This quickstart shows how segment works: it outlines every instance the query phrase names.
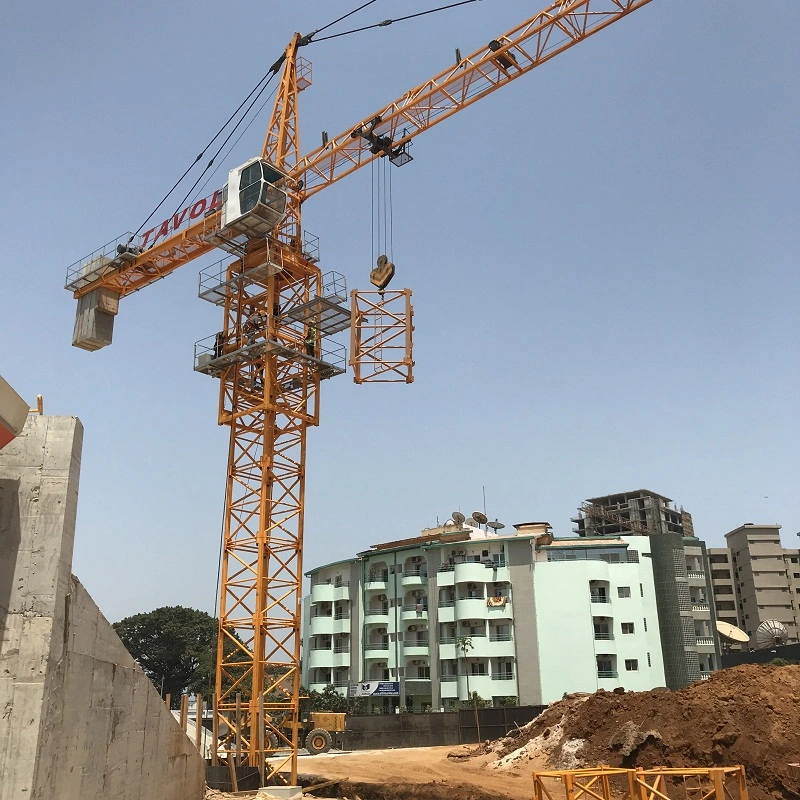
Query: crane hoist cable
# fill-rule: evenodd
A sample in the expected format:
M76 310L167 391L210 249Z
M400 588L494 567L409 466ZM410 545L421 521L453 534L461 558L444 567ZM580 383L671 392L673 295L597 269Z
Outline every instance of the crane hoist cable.
M386 27L397 22L405 21L439 12L456 7L482 1L480 0L462 0L454 3L392 19L387 19L380 22L319 38L313 38L316 32L307 36L303 44L316 43L380 27Z

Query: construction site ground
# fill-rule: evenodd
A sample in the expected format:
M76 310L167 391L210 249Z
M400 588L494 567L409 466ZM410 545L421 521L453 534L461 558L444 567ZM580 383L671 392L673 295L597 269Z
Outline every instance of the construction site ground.
M618 767L708 767L744 765L751 800L777 800L800 797L800 771L791 766L800 756L800 666L745 665L716 672L710 678L674 692L664 689L641 692L603 692L571 695L556 703L529 724L500 739L474 746L394 749L333 753L299 759L304 786L338 778L341 782L316 790L315 796L358 798L362 800L401 800L423 798L434 800L520 800L533 796L532 773L537 770L573 769L603 765ZM674 797L687 797L680 786Z

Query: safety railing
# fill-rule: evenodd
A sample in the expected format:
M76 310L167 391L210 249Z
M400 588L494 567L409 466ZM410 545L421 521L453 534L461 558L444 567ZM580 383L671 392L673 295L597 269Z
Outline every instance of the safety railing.
M126 232L68 267L65 284L66 290L75 291L102 277L120 268L143 252L141 244L141 236L135 236L130 232Z
M642 800L683 800L688 797L706 800L749 800L744 766L738 765L729 767L675 768L660 767L647 770L639 768L633 769L615 768L607 766L575 770L533 772L534 800Z

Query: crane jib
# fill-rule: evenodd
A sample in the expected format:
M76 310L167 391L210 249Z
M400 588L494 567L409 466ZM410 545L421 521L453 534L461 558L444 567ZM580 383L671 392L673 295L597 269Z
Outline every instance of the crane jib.
M166 220L142 234L141 247L145 249L153 245L160 239L176 232L185 224L221 207L222 203L222 191L218 190L206 198L201 199L182 209Z

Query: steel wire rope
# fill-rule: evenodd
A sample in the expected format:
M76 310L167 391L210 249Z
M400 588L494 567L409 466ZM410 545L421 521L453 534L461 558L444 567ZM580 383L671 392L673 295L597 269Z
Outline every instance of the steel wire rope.
M159 202L148 216L134 233L129 240L129 244L133 239L146 225L205 154L208 149L216 140L241 110L253 94L259 90L259 96L264 89L258 90L262 83L266 80L268 84L277 71L277 62L259 81L256 85L228 119L213 136L194 160L163 198ZM241 123L241 119L234 128L234 132Z
M379 27L386 27L396 22L406 21L412 19L446 10L452 8L476 2L480 2L482 0L460 0L460 1L424 11L392 19L387 19L377 23L322 37L318 39L312 37L316 34L310 34L307 38L306 44L320 42Z
M214 163L216 159L244 120L269 84L278 72L275 70L250 104L242 117L232 129L210 160L203 171L198 177L185 196L178 205L175 212L176 215L178 212L191 195L203 177L208 171Z
M274 97L278 87L276 87L267 97L251 119L232 143L227 151L216 165L205 181L195 194L190 204L197 200L216 173L246 132L259 116L269 101Z

